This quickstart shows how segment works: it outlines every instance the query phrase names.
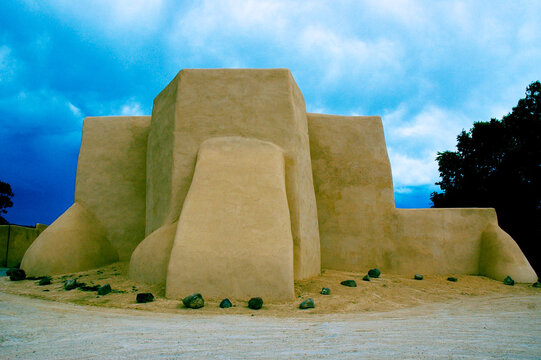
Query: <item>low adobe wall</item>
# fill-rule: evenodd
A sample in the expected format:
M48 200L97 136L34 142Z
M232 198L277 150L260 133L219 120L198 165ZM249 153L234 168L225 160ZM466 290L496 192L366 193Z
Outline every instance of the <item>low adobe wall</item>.
M410 273L437 274L479 274L502 280L507 274L521 282L536 281L536 275L514 240L498 227L495 209L468 208L464 209L395 209L391 169L386 147L381 119L375 116L347 116L308 114L308 118L314 186L317 200L321 247L322 268L358 272L377 267L386 272L406 274Z
M32 227L16 225L0 225L0 267L16 267L20 264L25 252L42 231L46 229L48 225L36 224L36 226Z
M432 274L479 274L479 263L481 248L481 240L484 230L491 224L497 226L496 210L487 208L454 208L452 209L396 209L397 215L393 233L395 246L392 259L391 270L398 273L407 273L413 270L419 273Z

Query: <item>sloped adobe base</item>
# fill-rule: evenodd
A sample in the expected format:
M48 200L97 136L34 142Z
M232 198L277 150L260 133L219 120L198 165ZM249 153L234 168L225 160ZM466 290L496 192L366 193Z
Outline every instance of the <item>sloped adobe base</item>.
M118 254L106 237L106 232L93 215L80 204L75 203L59 218L40 235L27 251L22 261L21 266L28 276L39 276L60 274L70 272L77 272L100 267L118 261Z

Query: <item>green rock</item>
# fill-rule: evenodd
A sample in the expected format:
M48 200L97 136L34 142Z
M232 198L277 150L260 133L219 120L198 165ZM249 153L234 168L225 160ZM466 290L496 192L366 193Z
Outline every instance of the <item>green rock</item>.
M101 296L109 294L112 290L110 284L106 284L104 285L99 287L97 291L97 295L103 295Z
M220 308L229 308L233 306L231 302L228 298L224 298L226 299L223 299L219 305Z
M314 302L312 298L310 298L302 302L299 306L300 309L303 309L314 308L315 306Z
M455 277L448 277L447 280L452 282L456 282L459 280Z
M345 280L341 282L341 285L349 287L357 287L357 285L355 281L353 280Z
M11 281L20 281L25 279L26 277L25 271L21 269L15 269L14 271L10 272L10 276L9 276Z
M320 293L320 294L325 295L330 295L331 291L330 288L323 287Z
M379 269L375 268L374 269L370 269L368 272L368 276L372 278L379 278L380 274L381 276L381 271Z
M262 298L258 297L253 297L255 298L251 298L248 303L248 307L251 309L257 310L261 309L263 305L263 301Z
M39 280L38 285L41 286L52 284L51 283L52 278L48 276L44 276L46 277L43 277Z
M503 281L504 284L507 285L512 286L516 283L515 282L510 276L507 276Z
M182 301L185 307L189 308L196 309L200 308L204 306L204 300L201 294L197 293L195 293L184 298Z
M98 290L100 287L100 285L85 285L87 284L78 287L78 289L82 291L88 291L86 292L94 291L98 291Z
M77 288L79 285L76 279L67 279L64 284L64 289L68 291Z
M139 303L145 303L152 302L154 299L154 297L152 293L138 293L136 296L136 302Z
M415 280L422 280L424 279L423 275L417 274L415 274L414 277Z
M365 281L370 281L370 276L369 275L365 275L362 280Z

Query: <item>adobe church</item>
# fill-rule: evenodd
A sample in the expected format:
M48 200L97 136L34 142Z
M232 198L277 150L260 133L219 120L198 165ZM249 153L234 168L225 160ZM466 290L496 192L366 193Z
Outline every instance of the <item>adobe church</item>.
M294 280L317 276L322 269L363 272L376 266L385 273L478 274L501 280L508 275L520 282L536 282L537 276L514 240L499 227L494 209L395 209L392 177L381 119L375 116L342 116L306 113L304 98L288 69L187 69L181 71L154 100L152 116L90 117L85 119L77 170L74 204L38 237L25 254L21 266L29 276L53 275L97 268L118 261L130 261L129 276L139 282L165 285L167 298L181 298L196 291L208 298L246 298L258 296L277 301L294 299Z

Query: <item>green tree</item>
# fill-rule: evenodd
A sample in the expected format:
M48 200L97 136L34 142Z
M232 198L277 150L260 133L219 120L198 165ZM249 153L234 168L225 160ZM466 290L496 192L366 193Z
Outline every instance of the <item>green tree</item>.
M13 206L13 201L12 203L11 199L14 195L11 190L11 186L7 183L0 181L0 221L0 225L7 224L8 224L8 221L1 216L1 214L4 214L8 212L5 209Z
M434 207L492 207L496 209L500 226L515 239L538 274L541 273L539 254L536 250L541 240L541 84L537 80L527 87L525 98L521 99L511 112L500 120L492 119L488 122L476 122L468 132L464 131L457 137L457 151L439 152L436 158L438 162L441 181L437 182L442 192L435 192L430 195Z

